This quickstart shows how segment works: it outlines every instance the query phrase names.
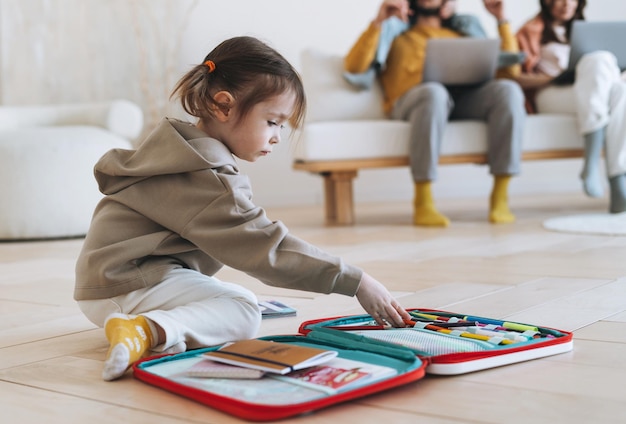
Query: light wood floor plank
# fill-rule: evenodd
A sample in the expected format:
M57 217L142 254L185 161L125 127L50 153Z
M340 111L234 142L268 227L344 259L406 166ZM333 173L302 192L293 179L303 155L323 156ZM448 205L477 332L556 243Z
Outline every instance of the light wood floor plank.
M3 420L18 423L80 424L95 422L141 423L156 422L167 424L180 424L194 422L188 420L160 415L143 411L120 407L105 400L99 401L94 401L84 398L22 385L0 382L0 394L4 400L10 394L11 402L1 401Z
M518 376L522 375L524 371L519 369L521 364L490 371L482 371L475 375L492 372L498 375L485 382L468 380L467 376L447 377L428 377L413 385L400 388L372 397L367 401L382 408L432 415L453 420L459 423L475 422L488 423L513 423L517 424L534 423L540 424L571 423L622 422L626 416L623 406L623 399L609 399L603 396L589 396L585 394L574 394L561 390L543 390L544 379L537 381L529 388L517 383ZM512 374L500 374L502 370L517 368ZM597 382L594 386L596 393L602 389ZM560 377L553 372L549 374L553 378ZM567 375L569 370L564 369L560 371ZM576 383L576 387L581 387L581 383ZM571 383L571 378L566 381Z
M543 308L550 312L550 317L543 315L540 319L545 326L551 326L567 330L567 328L555 326L555 319L545 321L554 316L559 316L560 312L556 304L575 302L571 298L582 297L587 297L589 292L603 291L603 286L607 285L608 280L575 279L555 278L549 278L537 279L482 296L461 301L451 305L447 305L448 309L467 311L468 315L488 316L498 318L506 318L513 321L526 322L536 320L536 308ZM580 314L574 310L570 310L567 316L561 318L567 321L581 319ZM597 310L590 318L593 322L598 319L598 313L604 318L607 313ZM618 305L618 309L623 307Z
M572 331L582 328L626 310L626 281L621 279L585 291L574 293L569 296L562 297L553 301L542 303L527 309L520 313L507 316L508 319L524 322L537 320L547 326Z

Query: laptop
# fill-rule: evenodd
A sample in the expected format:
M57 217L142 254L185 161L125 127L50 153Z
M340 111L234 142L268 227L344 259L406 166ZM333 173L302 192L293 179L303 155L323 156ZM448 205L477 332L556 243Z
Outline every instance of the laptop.
M618 61L618 65L620 69L626 69L626 21L595 22L583 21L573 21L570 43L571 46L569 64L569 69L574 69L580 58L585 54L599 50L604 50L612 52L616 57Z
M480 84L494 78L498 62L500 39L464 37L461 38L437 38L429 39L426 48L423 78L423 82L438 82L448 86L471 85Z
M626 69L626 21L607 21L603 22L595 21L586 21L578 20L573 22L572 27L570 41L570 54L568 68L554 80L555 83L570 84L574 82L575 78L575 67L583 55L599 50L604 50L609 51L615 55L617 59L619 68L623 70Z

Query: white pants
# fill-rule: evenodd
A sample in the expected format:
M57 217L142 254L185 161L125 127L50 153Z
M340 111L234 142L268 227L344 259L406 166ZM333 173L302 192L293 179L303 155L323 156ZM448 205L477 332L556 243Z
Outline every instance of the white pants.
M571 113L577 116L579 132L583 135L594 132L606 126L605 153L607 173L609 177L626 174L626 83L621 77L616 58L612 53L604 51L598 51L583 56L578 63L576 69L576 79L573 86L549 86L538 93L536 98L537 112L542 113Z
M252 292L238 285L221 281L192 270L182 268L171 271L162 282L152 287L138 290L108 299L79 301L78 305L88 319L98 326L103 327L107 317L114 312L132 315L142 315L160 326L166 334L166 341L152 349L157 352L175 353L184 351L188 348L196 348L217 345L230 341L253 338L257 333L260 326L261 316L256 297Z

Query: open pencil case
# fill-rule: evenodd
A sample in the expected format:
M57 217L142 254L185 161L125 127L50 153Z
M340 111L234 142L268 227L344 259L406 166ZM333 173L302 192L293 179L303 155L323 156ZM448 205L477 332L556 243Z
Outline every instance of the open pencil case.
M430 309L407 309L413 319L405 328L379 327L370 315L359 315L319 319L302 323L299 330L300 334L307 334L312 331L342 331L347 339L354 342L368 340L377 344L399 346L410 349L426 364L426 373L441 375L456 375L544 357L567 352L573 349L573 333L535 325Z
M143 359L133 366L134 376L141 381L194 400L221 411L250 421L271 421L299 415L417 381L427 374L456 375L548 356L570 351L573 347L573 333L546 327L429 309L408 309L414 320L407 324L407 328L390 328L378 326L369 314L317 319L300 324L299 335L267 336L259 339L337 351L339 360L356 362L364 370L384 369L386 373L370 380L364 378L360 384L329 391L319 390L267 376L257 380L250 380L192 377L184 372L204 359L203 354L220 348L220 346Z
M425 363L409 349L389 344L382 344L366 339L358 340L346 339L343 332L321 328L320 331L307 331L307 335L291 335L260 337L264 340L337 351L339 355L333 360L351 364L345 371L361 370L371 372L356 384L347 385L339 389L320 390L306 385L292 384L267 373L260 379L199 378L189 376L188 370L200 361L204 361L203 354L220 348L220 346L195 350L177 354L146 358L134 364L133 369L135 378L147 383L188 398L229 414L251 421L270 421L295 416L386 390L421 379L425 374Z

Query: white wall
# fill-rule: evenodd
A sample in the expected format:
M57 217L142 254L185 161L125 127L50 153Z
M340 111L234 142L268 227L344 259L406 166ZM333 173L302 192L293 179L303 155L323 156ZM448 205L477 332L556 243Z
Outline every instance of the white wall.
M164 114L177 114L175 107L167 102L167 96L175 81L192 65L202 60L206 53L222 40L237 35L252 35L260 38L277 49L298 68L300 51L308 46L340 54L345 53L375 14L380 0L92 0L0 0L0 100L4 104L47 103L101 100L114 97L126 97L142 105L151 126ZM252 179L256 202L265 206L320 203L322 199L321 178L291 170L290 142L283 142L272 155L253 164L242 163L241 167ZM525 163L522 175L514 180L512 192L580 191L577 175L581 163L574 161ZM411 199L412 189L408 169L362 171L355 186L356 202ZM461 165L441 167L439 179L435 186L436 196L486 196L491 186L485 167ZM626 3L622 0L594 0L588 7L587 18L593 20L609 20L626 19ZM538 0L506 0L512 26L516 29L538 10ZM460 12L480 15L488 32L495 34L494 20L484 12L481 0L458 0Z
M377 11L381 0L322 0L312 1L276 0L250 1L241 0L220 3L218 7L212 2L200 3L184 39L188 40L182 51L183 62L195 63L201 59L209 48L222 38L244 33L262 38L278 49L298 68L300 49L310 46L341 54L346 52ZM242 168L251 176L257 202L268 205L292 203L299 204L322 201L322 186L320 177L291 171L289 144L285 143L266 160L252 164L242 164ZM580 160L524 163L522 175L514 180L511 189L513 194L558 191L581 191L578 179ZM391 200L409 200L412 196L412 185L407 168L362 171L355 184L355 201L360 202ZM441 167L435 190L437 196L486 196L492 186L485 167L460 165ZM588 6L588 18L599 20L626 19L626 6L623 0L597 0ZM516 29L538 11L538 1L526 0L508 0L506 6L512 26ZM481 0L458 0L459 12L479 14L488 31L495 36L496 30L493 18L485 11ZM238 16L235 23L228 16ZM197 40L207 40L203 44Z

